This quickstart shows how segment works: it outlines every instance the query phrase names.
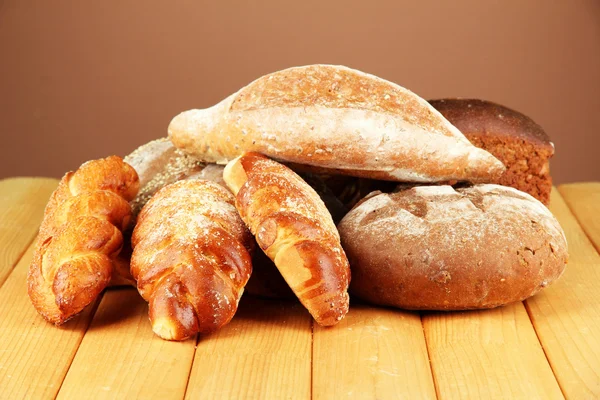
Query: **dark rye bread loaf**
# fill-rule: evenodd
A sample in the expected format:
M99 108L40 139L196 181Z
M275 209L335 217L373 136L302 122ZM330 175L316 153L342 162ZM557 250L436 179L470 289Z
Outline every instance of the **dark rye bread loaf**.
M562 275L568 258L566 238L559 224L546 207L529 195L512 188L491 184L483 184L470 187L454 189L450 186L421 186L390 194L377 194L360 203L344 217L338 226L343 247L349 259L352 271L351 294L375 304L388 305L409 309L438 310L453 310L491 308L530 297Z
M483 100L465 99L451 99L433 100L429 103L463 133L472 144L489 152L501 161L506 167L506 171L497 179L493 179L489 182L513 187L530 194L547 205L549 201L552 184L549 168L549 159L554 155L554 146L550 139L543 129L530 118L518 112L498 104Z

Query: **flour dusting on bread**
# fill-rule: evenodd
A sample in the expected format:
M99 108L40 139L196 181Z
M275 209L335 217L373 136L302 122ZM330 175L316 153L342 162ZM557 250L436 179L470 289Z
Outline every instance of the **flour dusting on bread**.
M560 226L548 209L530 195L514 189L492 184L483 184L455 189L450 186L419 186L390 194L382 193L368 199L350 211L338 225L342 242L351 264L354 279L351 284L351 292L374 303L414 309L465 309L494 307L529 297L559 277L564 270L568 258L566 239Z

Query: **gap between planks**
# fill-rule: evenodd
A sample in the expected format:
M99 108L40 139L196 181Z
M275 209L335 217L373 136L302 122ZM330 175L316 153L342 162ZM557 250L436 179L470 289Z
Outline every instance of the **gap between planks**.
M59 389L87 328L95 307L88 307L78 316L58 328L46 322L37 313L29 301L26 291L26 278L29 264L32 257L34 245L31 245L0 289L0 361L0 387L2 387L2 395L8 398L54 398Z
M47 200L57 185L58 180L45 178L12 178L0 181L0 273L0 353L0 385L3 389L1 394L10 398L53 398L57 391L77 349L93 312L95 303L80 316L58 328L47 323L35 312L28 299L25 282L34 247L35 235L40 223Z
M0 180L0 288L9 275L34 239L42 217L47 200L57 185L58 181L54 179L38 178L13 178Z
M315 324L313 366L313 399L348 398L376 398L380 399L395 398L416 398L435 399L436 397L421 320L418 313L385 308L377 308L354 302L349 312L336 326L329 328L321 327Z
M195 338L182 342L171 342L160 339L152 332L147 315L147 304L133 287L107 290L79 347L58 394L58 399L82 398L106 399L115 398L144 398L181 399L184 395L195 347Z
M311 317L297 301L275 301L244 296L240 303L240 308L231 322L213 334L201 337L194 358L186 399L206 398L217 399L237 398L252 399L289 399L308 399L311 395Z
M597 283L600 279L600 255L591 242L600 242L600 233L598 223L600 216L600 183L564 185L552 192L551 209L565 231L569 248L569 261L563 276L555 283L536 296L525 301L533 324L565 397L572 399L589 398L600 398L600 343L597 339L600 335L600 294Z
M308 398L310 394L310 316L298 303L263 300L250 297L243 297L238 312L232 322L213 334L200 336L199 341L173 342L164 341L153 334L147 316L147 305L133 289L107 291L85 336L59 393L58 398L126 398L130 397L172 399L191 398L245 398L249 399L270 398ZM130 309L123 313L122 304L128 304Z
M519 302L489 310L454 312L432 312L423 314L423 324L439 398L522 398L559 399L563 398L561 391L544 354L523 304Z
M436 372L434 371L434 367L432 361L431 362L430 346L428 342L427 341L427 337L425 333L425 329L423 321L423 312L419 312L419 314L421 322L422 331L426 347L427 355L427 359L430 367L433 385L434 385L436 399L440 398L439 388L439 384L436 380Z
M77 330L77 326L74 330L69 330L65 333L65 329L58 329L44 323L36 314L36 319L32 320L27 317L23 319L30 321L29 326L30 327L24 326L25 330L25 339L20 342L29 342L29 344L35 341L33 336L40 336L45 339L50 337L56 340L59 332L63 336L67 336L67 340L58 340L62 345L67 344L67 354L70 347L73 352L73 356L77 351L77 347L78 346L73 347L73 338L69 337L68 333L72 333L76 330L75 335L76 337L79 332L83 338L84 329L83 332ZM23 377L23 382L27 382L28 384L32 382L36 382L39 384L28 387L29 391L25 393L28 397L29 395L42 394L51 394L54 387L56 391L57 390L56 386L51 383L46 387L42 388L39 386L44 386L44 382L51 382L47 379L52 375L52 368L50 368L50 371L42 371L41 375L31 374L31 373L24 378ZM425 338L428 334L427 332L430 331L426 326L429 322L429 318L438 316L432 315L425 315L424 320L422 326L419 319L419 324L421 327L423 339L425 346L426 353L430 350L432 361L431 365L429 369L429 373L435 376L440 374L440 371L436 372L436 363L432 360L436 357L439 358L440 354L436 352L437 348L436 350L435 332L429 332L429 337L433 335L433 341L429 342L425 342ZM311 343L312 349L309 354L315 353L315 343L321 343L316 346L321 346L321 350L327 348L320 342L326 343L329 339L331 342L331 337L335 338L336 332L341 333L339 329L335 328L331 329L317 328L319 333L316 332L311 334L312 338L313 339L308 342ZM538 336L542 342L549 340L547 334L540 334L540 331L543 330L543 326L545 322L547 323L551 318L547 315L542 316L541 318L537 318L533 313L535 313L535 310L530 312L530 315L535 325L537 319L537 325L536 332ZM343 345L343 340L340 344L338 340L334 340L334 344L333 348L329 348L327 357L331 358L333 356L339 357L341 359L347 356L348 348ZM314 380L314 371L319 367L314 365L314 355L309 357L312 361L312 366L310 359L308 364L309 368L309 375L313 374L313 378L307 380L309 389L308 396L310 396L310 390L313 390L313 393L317 399L319 394L318 390L315 390L318 385ZM232 352L230 351L232 350L223 344L216 347L219 347L218 351L212 353L208 352L207 359L216 359L230 356L232 354L226 354L226 351ZM370 326L369 325L368 317L364 316L369 313L370 306L364 310L358 309L360 308L353 307L349 316L352 316L353 312L356 311L355 316L356 318L367 318L366 322L361 325L362 328ZM554 354L558 352L562 349L560 347L552 346L547 346L545 343L546 356L548 356L549 361L554 359L556 364L557 356ZM562 224L570 225L569 228L565 228L568 236L574 235L570 228L573 226L572 221L569 221L568 216L564 217L561 213L560 209L558 213ZM9 336L17 336L23 339L23 332L19 329L14 332L8 332L13 334L8 336L4 326L0 328L0 338L2 337L6 338ZM49 343L41 346L37 346L42 348L42 353L47 353L45 357L48 358L48 354L52 354L51 349L55 344L55 342L44 340ZM38 365L43 365L47 363L51 365L57 361L55 357L51 357L47 360L44 360L44 357L37 357ZM559 299L561 295L561 291L552 290L555 285L553 285L549 288L545 290L548 291L548 295L553 294L551 296L554 300ZM21 261L13 271L13 273L9 278L10 280L12 276L17 271L22 264L28 264L27 258L30 259L31 255L26 253ZM360 357L350 357L346 360L354 365L358 364L359 371L365 364L360 364ZM442 390L443 388L439 388L439 394L441 398L449 397L450 394L455 393L451 390ZM202 370L207 368L207 366L197 366L198 371L187 374L190 379L190 383L192 383L192 373L201 374L198 376L202 377ZM564 369L557 368L555 372L559 381L562 379L566 379L564 375L565 373ZM202 339L198 344L206 345L206 347L215 346L216 340L210 340L210 338L206 338L208 339L205 343ZM14 298L11 296L7 296L6 286L0 289L0 299L4 298L9 299ZM27 360L23 363L19 363L19 367L25 368L25 372L27 373L27 366L32 367L32 362ZM493 310L489 310L491 311L476 312L481 315L477 318L470 320L472 321L477 321L481 316L489 317L485 314L490 314ZM448 343L448 347L455 350L460 349L460 347L465 345L456 346L456 343ZM5 387L9 390L3 393L19 394L16 392L11 392L10 381L8 386L2 384L3 390ZM5 312L7 308L5 303L4 307L0 306L0 316L5 317L4 311ZM23 309L23 305L14 307L19 308L18 312L23 312L23 314L27 315L28 311ZM397 318L397 315L401 314L401 312L397 311L386 310L392 312L392 318ZM72 325L82 324L83 322L77 319L68 323ZM576 389L579 384L582 379L578 379L572 386L571 389ZM66 367L68 370L68 365L63 363L62 365L59 361L57 370L61 370L61 364L63 369ZM196 390L194 385L187 397L192 397L192 396ZM240 342L244 341L244 337L239 337L232 343ZM376 309L376 314L381 314L387 309ZM248 323L248 321L243 321L244 317L240 323L243 329L247 329L242 326ZM571 394L577 393L574 391L565 390L568 398L570 393ZM597 259L592 259L593 264L598 260L598 256L594 249L594 254ZM542 295L539 295L528 301L531 302L538 299ZM233 323L228 326L232 329L236 328L235 327L234 323L236 320L235 318ZM26 307L29 311L33 311L35 313L32 308L28 303ZM191 357L195 360L199 357L197 351L196 354ZM553 194L553 204L557 204L554 198L556 198L556 194ZM591 257L586 250L583 250L584 255ZM467 359L462 360L466 363L472 362L474 361ZM41 325L34 329L33 331L31 325ZM194 366L198 365L195 361L192 365L192 371L194 370ZM308 321L310 321L309 317L304 311L304 317L309 318ZM573 261L580 264L581 260L579 259ZM60 352L59 356L64 356L65 352ZM6 365L5 363L0 363L0 368ZM15 293L15 295L21 296L24 293ZM216 333L214 336L219 337L221 333ZM504 323L500 318L501 328ZM332 350L338 350L342 352L336 353ZM90 312L87 318L91 318L91 310ZM17 359L19 358L19 354L16 353L12 356L17 355ZM425 358L429 361L429 357L425 354ZM455 324L457 321L451 321L451 324ZM585 328L586 324L578 326ZM578 226L576 221L574 227L577 228ZM476 346L481 345L481 343L475 343ZM499 372L494 370L492 372L497 374ZM516 314L519 314L518 305ZM564 318L564 315L559 315L560 318ZM268 332L262 332L263 336ZM0 343L8 343L3 340ZM518 326L518 324L511 324L514 326ZM28 348L28 352L33 349ZM429 367L429 362L426 363L427 366ZM452 319L456 319L456 317L451 317ZM69 364L72 359L73 358L69 359ZM275 302L269 302L271 303L278 304ZM442 321L442 325L447 323L443 322ZM231 378L236 376L235 373ZM236 329L240 329L239 325ZM425 336L423 336L423 332L425 332ZM227 364L223 367L227 368ZM148 324L147 329L150 329ZM554 206L553 207L553 211L555 211ZM38 366L33 365L34 368ZM433 378L431 381L433 385ZM11 281L11 287L12 285L12 279ZM45 326L39 323L45 324ZM266 349L270 349L268 346ZM38 351L34 353L40 353ZM395 360L391 360L392 363ZM0 376L0 382L2 379ZM480 394L482 392L476 392ZM4 322L5 318L2 319ZM319 335L326 334L323 336ZM77 345L80 343L75 343ZM36 371L39 373L41 371ZM432 322L439 323L434 321ZM221 339L218 341L221 342ZM62 379L59 381L62 382ZM474 388L477 389L477 386ZM573 249L570 251L574 251ZM556 315L553 317L557 317ZM545 317L546 321L544 321ZM231 344L231 340L229 343ZM499 393L495 393L496 395ZM537 342L537 336L536 339Z
M582 183L566 184L559 186L558 190L569 209L578 222L580 226L599 254L600 254L600 182L593 182L591 183Z

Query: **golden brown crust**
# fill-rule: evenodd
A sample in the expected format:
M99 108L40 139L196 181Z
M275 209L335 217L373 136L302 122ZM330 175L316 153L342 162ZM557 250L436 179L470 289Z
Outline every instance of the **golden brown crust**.
M335 324L344 317L348 310L349 301L347 290L350 278L350 272L347 259L339 241L337 230L327 209L315 191L290 169L257 153L248 153L226 165L223 177L230 188L236 195L236 206L242 218L256 237L258 243L268 257L272 259L288 284L302 303L319 324L327 326Z
M135 281L130 273L131 245L131 232L134 228L137 217L142 208L156 192L165 186L183 179L203 179L216 182L226 187L222 177L223 166L202 163L193 157L186 154L174 147L168 138L161 138L149 142L139 147L125 157L124 161L134 167L140 179L140 189L136 197L130 202L133 214L129 226L124 232L124 248L116 259L115 270L109 286L136 286Z
M424 100L402 87L377 77L344 67L327 65L312 65L279 71L260 78L213 107L203 110L189 110L175 117L169 125L169 137L176 146L204 161L224 164L247 151L255 151L281 161L308 165L354 176L395 181L432 182L451 180L485 181L504 172L502 164L489 153L474 146L436 110Z
M378 194L361 203L348 213L338 226L342 241L352 267L353 277L351 293L372 303L410 309L452 310L490 308L525 299L550 284L563 273L568 257L566 240L561 227L546 207L529 195L512 188L490 184L454 189L449 186L421 186L391 194Z
M163 339L172 340L182 340L201 332L209 332L219 328L230 321L237 309L237 305L252 269L250 253L253 247L252 237L235 209L233 196L223 187L215 183L203 180L183 180L165 187L157 192L141 211L132 238L133 253L131 263L131 271L141 295L149 304L149 313L153 331Z
M116 156L84 163L76 172L67 173L51 197L45 211L28 277L28 294L36 310L47 320L58 326L81 311L96 298L109 282L113 273L114 261L123 244L122 231L129 222L131 211L128 201L133 199L140 185L135 170Z

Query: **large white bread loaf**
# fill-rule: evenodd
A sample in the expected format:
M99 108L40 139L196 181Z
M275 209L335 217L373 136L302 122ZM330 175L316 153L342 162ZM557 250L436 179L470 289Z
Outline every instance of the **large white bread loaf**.
M396 181L427 182L455 180L476 182L489 180L500 175L505 167L489 153L472 145L464 136L427 102L410 91L384 79L342 66L322 65L311 65L283 70L261 77L211 108L183 112L172 120L168 130L171 141L179 148L203 161L223 164L248 151L255 151L281 161L312 166L322 171L329 171L362 177Z

